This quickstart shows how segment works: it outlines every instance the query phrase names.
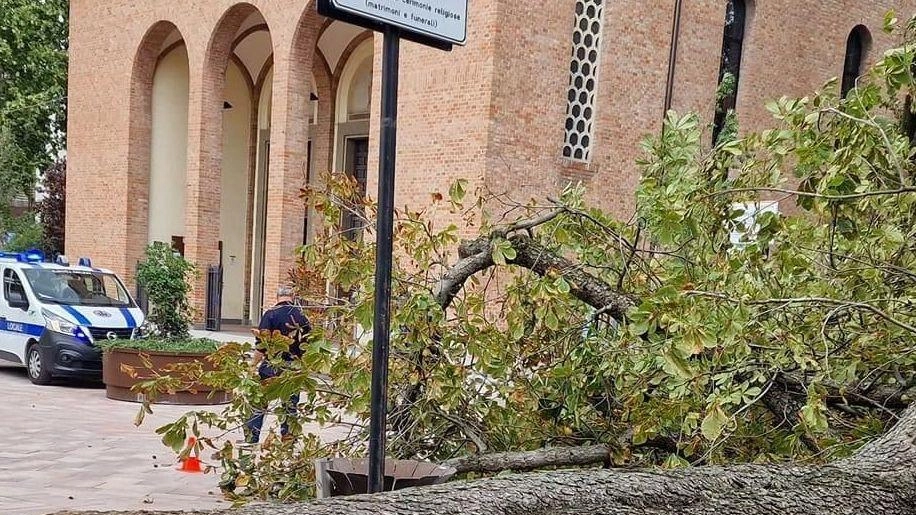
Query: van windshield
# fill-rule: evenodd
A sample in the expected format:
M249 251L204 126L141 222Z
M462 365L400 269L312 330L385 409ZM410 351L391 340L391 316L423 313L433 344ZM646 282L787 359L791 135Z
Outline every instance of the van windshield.
M89 272L69 270L53 270L33 268L23 270L33 292L41 302L48 303L70 305L97 306L133 307L130 297L119 280L114 275L100 272Z

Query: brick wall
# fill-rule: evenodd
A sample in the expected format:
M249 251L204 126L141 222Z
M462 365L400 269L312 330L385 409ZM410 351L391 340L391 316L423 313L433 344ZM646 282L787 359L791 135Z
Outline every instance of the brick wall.
M309 76L314 72L321 99L320 132L312 135L316 174L330 168L333 151L332 115L339 77L315 53L316 40L327 22L315 12L313 2L254 0L245 4L216 0L142 2L138 0L80 0L71 3L71 33L67 253L93 256L96 262L130 278L146 240L149 151L149 90L157 52L168 33L178 29L188 49L191 74L188 150L186 255L203 267L217 261L221 151L221 87L230 44L244 18L257 9L268 23L273 44L274 82L266 268L267 303L293 261L293 250L302 240L303 207L298 195L305 178ZM642 138L661 129L674 2L606 0L597 91L593 154L588 164L562 158L575 0L540 2L473 0L470 15L468 45L447 53L403 42L401 56L397 206L426 207L433 192L445 192L455 179L468 178L472 189L507 194L520 201L557 193L568 181L586 181L592 201L624 217L632 213L639 172L634 163ZM879 30L884 11L895 6L902 14L916 10L916 0L835 0L800 4L787 0L762 0L751 6L737 106L744 129L758 129L770 123L763 102L781 95L802 95L842 72L846 37L857 23L870 27L874 41L870 58L893 43ZM677 111L697 110L710 122L719 67L725 0L697 0L684 3L673 103ZM369 195L376 195L380 93L381 37L377 36L370 127ZM441 208L431 213L438 227L461 220ZM195 304L202 306L202 282L196 291Z
M499 192L511 192L522 199L554 193L570 181L583 181L589 185L590 200L622 217L628 217L635 208L633 195L640 173L635 163L643 137L661 130L674 8L674 2L646 2L635 0L606 1L592 160L588 164L562 159L575 0L555 0L549 4L534 2L502 2L498 20L493 92L491 143L488 150L487 187ZM847 35L858 23L868 26L874 39L869 61L894 42L880 30L884 15L892 7L902 14L916 11L914 0L881 0L869 2L842 0L800 3L787 0L751 1L743 59L737 109L743 129L756 130L772 124L764 102L785 95L803 95L816 89L829 79L842 74ZM699 112L711 124L720 62L726 1L722 0L684 1L672 109Z

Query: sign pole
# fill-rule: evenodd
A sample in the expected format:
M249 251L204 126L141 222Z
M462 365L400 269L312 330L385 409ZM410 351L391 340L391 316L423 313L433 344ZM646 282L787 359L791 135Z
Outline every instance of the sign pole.
M454 45L465 45L467 40L467 22L469 11L469 0L425 0L421 2L401 0L317 0L317 9L320 15L383 33L383 42L379 176L375 287L369 441L368 493L378 493L384 490L390 331L391 321L390 312L394 219L394 203L397 141L399 49L401 39L450 52Z
M371 417L370 424L368 493L378 493L384 490L384 481L387 411L387 391L389 356L391 279L392 269L395 179L396 173L397 123L397 100L398 90L400 29L391 25L386 25L383 31L382 94L378 204L375 291L375 310L373 328L373 353L371 387Z

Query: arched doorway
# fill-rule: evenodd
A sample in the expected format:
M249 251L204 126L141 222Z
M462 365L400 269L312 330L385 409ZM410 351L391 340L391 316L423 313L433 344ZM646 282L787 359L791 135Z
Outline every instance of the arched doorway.
M183 240L185 232L185 187L187 176L187 146L189 103L189 64L184 39L176 26L169 21L160 21L150 28L139 45L133 65L131 83L130 128L128 170L128 190L138 200L128 203L127 267L132 273L136 263L141 260L146 245L153 241L161 241L173 244L179 251L183 251Z
M264 279L256 282L251 280L252 270L263 271L259 251L252 252L252 248L263 248L265 231L261 197L269 175L268 169L270 142L273 47L270 30L262 14L250 8L235 30L226 67L223 91L222 128L222 159L220 167L220 207L219 262L223 270L221 316L225 323L245 323L258 320L262 290L253 288L254 283L260 285Z

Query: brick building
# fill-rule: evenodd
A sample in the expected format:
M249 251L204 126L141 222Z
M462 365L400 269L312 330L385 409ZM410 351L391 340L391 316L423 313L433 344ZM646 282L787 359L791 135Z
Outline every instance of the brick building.
M372 196L376 189L379 116L381 37L344 23L321 18L311 0L194 0L74 0L71 5L67 254L88 256L130 278L148 241L171 241L202 268L221 262L225 270L223 317L234 321L255 318L293 262L295 247L308 238L308 216L298 195L301 187L327 170L361 177ZM585 181L596 203L623 216L632 211L640 138L659 129L665 108L699 111L711 124L715 119L715 90L724 69L739 77L736 94L724 102L735 107L746 129L769 124L763 102L777 96L806 94L834 76L854 77L864 64L893 43L879 28L886 10L912 13L916 0L827 0L803 3L789 0L471 0L467 45L448 54L409 43L402 43L397 205L421 204L461 176L493 192L509 192L518 200L554 193L569 181ZM203 287L197 287L196 305L203 306Z

